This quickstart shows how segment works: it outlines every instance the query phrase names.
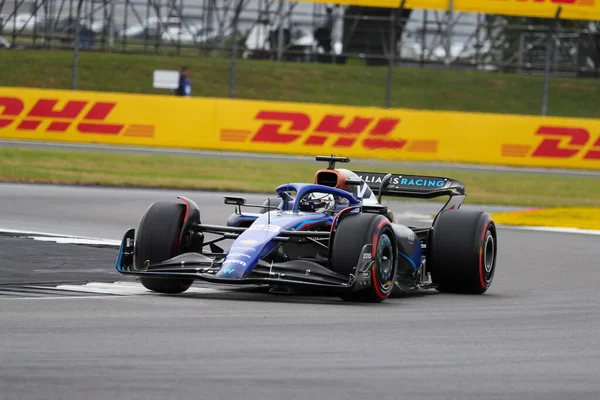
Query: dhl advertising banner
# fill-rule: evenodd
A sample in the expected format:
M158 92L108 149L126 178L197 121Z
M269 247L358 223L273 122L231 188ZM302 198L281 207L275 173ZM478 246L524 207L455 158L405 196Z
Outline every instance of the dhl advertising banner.
M180 98L173 96L157 96L122 94L102 92L68 91L0 87L0 138L9 138L54 141L155 146L184 146L188 143L199 145L194 136L202 137L203 133L216 131L215 120L216 104L213 99L194 99Z
M504 165L600 169L600 120L550 118L503 115L420 111L400 109L392 110L321 105L220 100L217 109L218 138L212 137L208 147L234 150L318 155L327 154L394 160L458 162Z
M559 118L490 114L421 111L401 109L389 110L376 108L335 106L315 104L196 98L13 88L0 88L0 138L129 145L308 155L334 154L359 158L374 158L395 160L478 163L482 164L591 169L600 169L600 120Z
M404 8L413 9L447 10L451 7L456 12L471 12L529 17L551 18L555 16L558 7L562 7L561 19L588 20L600 20L600 0L452 0L407 0ZM318 3L330 3L374 7L398 8L401 4L402 0L339 0L335 1L323 0L290 0L295 1Z

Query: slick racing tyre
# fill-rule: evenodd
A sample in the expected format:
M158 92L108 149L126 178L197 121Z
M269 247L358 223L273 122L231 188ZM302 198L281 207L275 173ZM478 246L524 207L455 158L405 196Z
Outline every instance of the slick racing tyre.
M452 210L441 212L435 220L429 242L429 253L427 264L434 284L438 285L437 290L441 292L469 294L483 294L488 290L492 282L496 268L497 248L497 238L496 227L489 214L482 212Z
M146 265L159 263L176 256L180 232L183 222L186 209L185 204L166 202L158 202L151 205L142 218L135 241L135 252L134 261L136 270L141 271L147 270ZM140 281L145 288L156 292L172 294L185 292L193 284L193 279L180 279L160 278L140 277Z
M348 276L353 273L361 257L361 251L365 245L372 244L372 266L370 267L371 285L364 289L343 294L341 298L346 301L363 302L382 302L393 292L397 269L397 245L393 229L388 219L382 215L374 214L358 214L345 217L339 223L334 236L331 251L331 268L337 273Z

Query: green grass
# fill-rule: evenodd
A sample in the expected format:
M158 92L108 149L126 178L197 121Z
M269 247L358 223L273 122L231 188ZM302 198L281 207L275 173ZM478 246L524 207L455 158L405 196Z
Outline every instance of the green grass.
M394 107L435 110L445 110L540 115L543 81L542 77L482 72L444 70L431 70L397 67L394 73L392 101ZM236 81L236 98L309 102L365 106L384 106L387 68L358 65L331 65L238 60L238 69ZM78 88L84 90L148 93L166 93L166 90L152 90L152 72L156 69L176 69L184 63L192 67L191 77L195 96L216 97L228 97L230 62L229 58L193 56L140 55L81 52ZM73 54L69 51L21 50L1 50L0 55L0 86L14 86L71 89ZM600 80L552 78L550 84L549 115L577 117L600 118Z
M114 153L85 151L44 150L0 147L0 181L21 182L34 182L120 186L136 186L193 189L228 190L272 193L279 184L291 182L312 182L316 171L322 165L315 163L307 163L221 159L217 158ZM352 169L379 172L389 172L446 176L462 181L467 186L467 203L516 205L538 207L600 207L600 188L595 177L554 176L529 173L499 173L407 168L400 169L391 165L366 166L359 163L352 163Z

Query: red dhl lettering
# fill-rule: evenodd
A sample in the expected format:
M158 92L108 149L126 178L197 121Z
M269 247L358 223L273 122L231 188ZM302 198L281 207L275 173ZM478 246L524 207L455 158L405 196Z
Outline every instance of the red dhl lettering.
M5 118L8 117L16 117L21 114L24 108L24 103L20 99L7 97L0 97L0 107L3 107L2 112L0 115L0 128L6 127L12 123L16 118Z
M274 123L263 123L252 140L256 142L279 143L290 143L296 140L300 137L302 132L306 131L309 128L311 121L309 116L305 114L284 112L260 111L254 119L261 120L274 121ZM288 132L281 131L284 124L288 125Z
M296 112L260 111L254 119L264 121L252 138L251 142L283 144L292 143L304 137L303 144L309 146L322 146L330 139L335 139L332 144L333 147L345 148L354 146L359 141L365 149L402 149L406 144L408 140L389 138L390 135L401 121L395 118L385 118L377 119L369 117L355 116L348 117L343 115L326 115L316 123L315 128L311 130L312 120L308 114ZM367 138L361 137L366 133Z
M587 160L600 160L600 135L594 144L593 143L592 149L588 151L586 155L583 158Z
M548 136L540 144L533 153L531 157L540 157L569 158L575 156L586 144L591 136L587 130L580 128L558 127L542 126L537 130L536 135ZM561 145L565 138L568 138L568 143L565 145Z
M533 151L530 156L536 158L572 158L583 154L583 160L600 160L600 135L596 138L591 135L589 131L583 128L575 127L553 126L541 126L534 134L543 138ZM504 149L506 156L526 156L528 146L505 144Z
M21 99L13 97L0 97L0 130L18 121L16 130L27 131L34 131L44 124L46 132L66 132L74 123L78 132L82 134L118 135L123 132L125 136L154 137L154 125L130 125L125 131L126 124L121 123L113 124L103 123L117 104L113 102L95 102L76 100L61 101L57 99L38 99L21 120L17 121L25 109L25 104ZM88 106L88 110L79 122L75 122Z

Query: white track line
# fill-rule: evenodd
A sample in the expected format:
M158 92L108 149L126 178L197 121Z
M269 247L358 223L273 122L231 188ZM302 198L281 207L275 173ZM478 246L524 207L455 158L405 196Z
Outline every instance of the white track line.
M0 228L0 233L13 233L25 236L34 240L55 242L62 244L79 244L100 245L120 247L121 242L117 240L100 238L74 236L47 232L29 231ZM498 227L508 229L522 230L568 234L592 235L596 236L600 236L600 230L594 230L574 228L539 226L523 226L498 224ZM432 218L424 214L403 213L402 216L423 221L432 222Z
M100 238L77 236L63 234L57 233L21 230L9 229L0 227L0 233L10 233L25 236L32 239L42 241L50 241L65 244L85 244L104 245L120 247L121 242L116 240Z
M40 289L50 290L71 291L83 293L89 293L111 295L131 296L142 295L156 295L156 293L149 290L144 287L138 282L131 282L120 281L112 283L92 282L81 285L65 284L54 287L38 286L34 286L35 288ZM225 290L220 289L200 287L195 287L193 286L184 293L208 294L221 293Z
M67 238L59 237L35 236L25 236L31 239L40 241L53 242L61 244L77 244L100 245L104 245L116 247L119 247L121 243L120 241L105 239L75 238L68 237Z
M556 227L540 226L525 226L502 224L497 224L498 227L508 229L526 230L533 231L546 232L591 235L600 235L600 230L594 230L575 228ZM424 214L420 214L408 212L404 212L396 215L397 220L407 219L420 221L421 222L434 222L430 215Z
M119 281L112 283L93 282L81 285L66 284L57 286L29 286L40 289L62 291L72 291L82 293L92 293L100 296L84 296L83 298L111 298L101 296L102 295L128 296L151 295L155 295L155 293L143 287L140 283L136 282ZM44 232L26 231L0 228L0 232L19 234L35 240L48 241L52 241L57 243L78 244L86 244L120 246L120 241L108 239L81 237ZM574 234L595 235L600 236L600 230L589 230L573 228L568 228L533 226L524 226L498 225L503 228L535 231ZM40 297L18 297L3 299L3 301L8 300L29 300L52 299L83 299L78 296L42 296ZM223 293L223 289L196 287L191 287L186 293L206 294L211 293Z
M25 285L29 289L36 289L50 291L48 292L56 291L58 295L52 295L48 294L35 296L12 297L2 297L0 301L15 300L32 300L65 299L70 300L75 299L79 300L86 299L105 299L114 297L153 296L159 295L158 293L148 290L140 282L126 281L118 281L113 283L103 282L90 282L86 284L62 284L57 286L33 285ZM185 292L185 295L194 294L214 294L226 292L227 290L223 288L218 288L196 287L193 286ZM91 294L86 296L74 296L65 295L64 292L72 292L82 294Z
M45 301L52 300L71 300L76 299L80 301L84 300L93 299L118 299L118 296L97 295L81 296L66 296L60 295L62 296L53 296L31 297L12 297L0 298L0 301L4 302L18 300L20 301L25 300L41 300Z

